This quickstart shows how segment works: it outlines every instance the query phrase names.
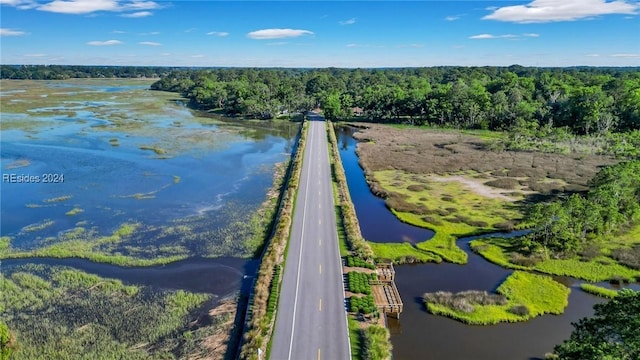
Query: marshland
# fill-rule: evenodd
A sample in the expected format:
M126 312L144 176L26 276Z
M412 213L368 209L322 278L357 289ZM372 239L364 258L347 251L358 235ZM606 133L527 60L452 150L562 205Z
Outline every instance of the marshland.
M257 265L253 259L260 253L270 228L282 178L296 139L299 124L287 121L230 121L223 117L191 111L179 94L149 90L153 80L123 79L74 79L58 81L2 80L0 101L2 109L2 172L21 175L63 174L63 183L2 183L2 236L0 244L3 319L18 343L17 360L81 355L90 357L121 356L132 358L201 356L217 358L234 358L240 336L246 298Z

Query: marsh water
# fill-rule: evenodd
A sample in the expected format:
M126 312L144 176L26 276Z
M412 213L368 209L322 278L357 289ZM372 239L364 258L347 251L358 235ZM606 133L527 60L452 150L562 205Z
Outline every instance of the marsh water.
M94 263L78 259L36 259L3 261L4 268L30 262L69 266L100 275L118 278L134 284L202 291L223 295L241 288L243 275L254 272L256 265L238 257L250 257L255 250L244 243L252 235L251 218L265 200L272 185L275 165L289 159L299 124L285 122L229 121L189 110L177 94L147 90L152 81L112 80L91 79L56 81L2 81L0 99L2 107L1 158L2 183L0 228L2 237L9 237L12 249L19 251L33 250L70 240L93 241L107 238L125 224L135 224L135 232L120 242L101 248L104 252L150 259L160 256L180 255L189 258L170 265L147 268L129 268ZM218 257L214 261L203 257Z
M564 313L558 316L550 315L541 316L527 322L486 326L471 326L445 317L429 314L421 299L425 292L477 290L493 291L513 272L488 262L470 250L469 242L477 236L458 239L458 245L468 253L468 263L462 266L448 263L404 265L396 266L396 284L404 304L404 309L399 320L389 318L394 359L458 359L462 360L525 359L544 358L545 353L553 351L553 346L568 338L572 330L572 322L593 314L593 305L604 300L579 290L580 281L568 277L555 279L571 288L569 304ZM432 232L402 223L385 207L383 200L376 197L369 191L355 151L357 142L352 136L354 129L340 127L337 132L341 155L349 187L363 235L368 240L378 242L422 241L430 238ZM484 236L518 236L516 232L509 234L493 234ZM638 284L633 284L633 288L639 288Z

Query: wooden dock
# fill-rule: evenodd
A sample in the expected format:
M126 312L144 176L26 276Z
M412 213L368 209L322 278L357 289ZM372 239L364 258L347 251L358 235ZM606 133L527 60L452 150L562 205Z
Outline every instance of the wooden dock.
M380 313L399 319L400 314L403 309L403 304L399 293L395 284L395 272L392 263L382 263L376 265L376 272L378 280L371 280L372 294L376 305Z

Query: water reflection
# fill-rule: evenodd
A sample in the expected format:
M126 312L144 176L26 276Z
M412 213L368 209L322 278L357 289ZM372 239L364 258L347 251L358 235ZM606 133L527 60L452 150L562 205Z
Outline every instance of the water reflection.
M352 136L354 129L349 127L336 127L336 134L338 141L340 154L345 172L349 189L364 238L373 242L405 242L416 243L430 239L433 235L433 231L403 223L396 216L392 214L386 206L384 200L373 196L367 184L355 150L357 142Z

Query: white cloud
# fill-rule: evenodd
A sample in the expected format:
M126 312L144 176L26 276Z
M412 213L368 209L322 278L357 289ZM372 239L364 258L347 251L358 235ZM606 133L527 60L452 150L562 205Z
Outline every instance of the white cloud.
M131 11L136 11L127 17L142 17L137 13L147 13L139 10L147 10L161 8L158 3L151 1L147 1L135 0L131 1L109 0L55 0L51 2L37 6L38 10L57 13L72 14L88 14L99 11L110 11L114 12Z
M132 18L138 18L152 16L153 14L152 12L148 11L139 11L141 12L136 12L132 13L122 14L121 17Z
M532 37L536 38L540 36L539 34L535 33L525 33L523 34L522 35L522 36L527 37Z
M621 53L617 54L613 54L609 55L612 57L623 58L640 58L640 54L624 53Z
M228 32L212 31L210 32L208 32L207 35L221 37L226 37L230 34Z
M23 10L29 9L33 9L39 5L36 1L32 0L0 0L0 5L7 5L16 7Z
M481 34L470 36L469 39L492 39L509 38L511 39L518 38L518 36L513 34L497 35L488 34L484 33L486 34Z
M589 57L600 57L600 54L587 54L584 56Z
M266 29L254 31L247 34L249 38L260 40L267 39L273 39L286 38L297 37L307 35L313 35L314 33L310 31L306 30L294 29L285 29L275 28L273 29Z
M117 45L122 44L122 42L118 40L109 40L105 41L93 41L87 42L87 45L96 46L104 46Z
M198 54L190 56L192 58L203 58L206 56L202 54Z
M25 54L22 56L30 58L36 58L45 57L48 55L44 54L38 53L36 54Z
M287 42L271 42L273 43L269 43L266 45L273 46L281 46L286 45L289 43Z
M445 17L445 20L450 21L455 21L461 18L459 17L461 16L457 16L458 15L454 16L449 16Z
M49 3L39 6L38 10L57 13L74 14L85 14L97 11L118 11L118 2L114 0L56 0Z
M16 30L5 28L0 28L0 36L19 36L26 35L27 33L23 31Z
M163 44L156 42L145 41L143 42L139 42L140 45L153 46L160 46Z
M356 23L356 18L352 18L344 21L340 21L339 24L342 25L351 25Z
M640 3L624 0L617 0L613 1L603 0L535 0L530 3L525 5L518 5L501 7L493 10L490 10L494 12L482 18L486 20L493 20L520 23L538 23L581 20L582 19L588 19L596 16L612 14L637 14L640 9Z
M119 30L115 30L111 32L114 34L123 34L127 32L125 31Z

